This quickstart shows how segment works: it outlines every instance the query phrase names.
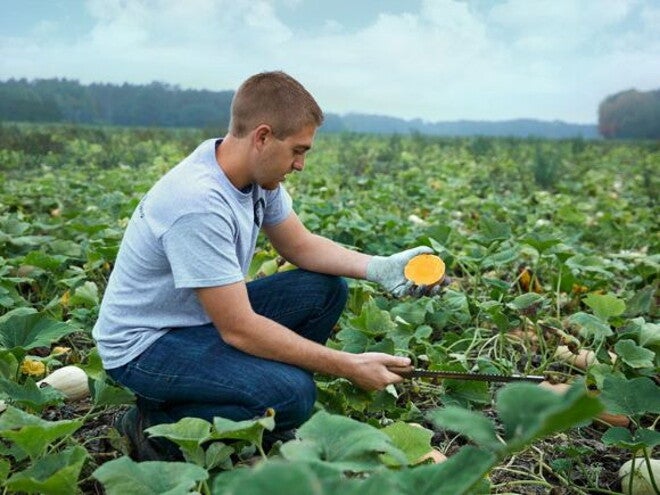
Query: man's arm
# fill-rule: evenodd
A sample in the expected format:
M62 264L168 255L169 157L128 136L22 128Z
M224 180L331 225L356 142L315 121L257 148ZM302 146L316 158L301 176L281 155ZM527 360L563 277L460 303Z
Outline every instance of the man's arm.
M367 390L382 389L389 384L402 381L401 377L391 372L388 368L407 368L410 364L409 358L394 356L382 353L369 353L355 354L334 350L300 336L291 330L273 321L254 312L250 304L245 283L239 282L225 286L195 289L205 310L212 320L225 342L244 352L264 358L284 362L315 372L347 378L360 387Z
M279 254L294 265L315 272L360 279L365 279L367 266L372 257L346 248L326 238L310 233L293 211L284 221L273 226L265 227L264 230L270 241Z

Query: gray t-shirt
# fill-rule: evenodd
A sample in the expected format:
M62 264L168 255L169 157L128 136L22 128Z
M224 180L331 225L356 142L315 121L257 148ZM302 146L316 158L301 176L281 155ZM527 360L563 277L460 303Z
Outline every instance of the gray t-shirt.
M291 212L291 198L282 186L272 191L252 185L249 191L242 191L233 186L217 163L215 156L216 138L204 142L190 155L161 178L142 199L128 224L101 306L98 320L92 332L106 370L127 364L171 328L202 325L210 322L195 293L194 288L228 285L244 279L254 252L259 228L283 222Z

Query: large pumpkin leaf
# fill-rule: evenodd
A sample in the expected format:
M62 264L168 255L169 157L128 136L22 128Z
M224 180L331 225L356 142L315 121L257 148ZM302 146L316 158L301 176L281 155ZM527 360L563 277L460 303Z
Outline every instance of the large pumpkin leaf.
M345 417L332 415L322 411L317 413L298 429L298 435L301 440L288 442L281 447L281 453L287 459L294 461L325 464L333 469L343 471L360 472L372 470L382 465L380 458L380 454L389 454L400 464L407 464L406 455L393 445L390 437L381 431L369 425Z
M83 465L88 455L83 447L77 446L58 453L50 454L38 459L26 469L11 476L7 481L6 485L11 491L52 495L69 495L77 492L78 479Z
M51 422L32 415L12 406L8 406L7 410L0 416L0 437L4 438L13 442L33 459L42 453L49 444L57 439L73 433L81 427L83 422L79 420L63 420Z
M105 490L108 495L181 495L188 494L195 484L208 478L208 472L204 469L193 464L180 462L149 461L137 463L126 457L121 458L105 463L95 470L92 475L103 484Z
M38 313L32 314L18 314L0 323L0 346L10 349L17 347L25 349L30 349L43 346L49 346L63 337L79 330L69 323L55 321Z

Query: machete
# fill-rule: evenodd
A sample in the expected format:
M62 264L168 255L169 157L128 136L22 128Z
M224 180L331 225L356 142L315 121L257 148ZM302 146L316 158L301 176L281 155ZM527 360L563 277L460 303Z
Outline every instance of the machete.
M466 380L496 382L507 382L526 381L538 383L542 382L547 378L539 375L522 375L518 374L506 375L465 372L443 371L432 371L421 369L417 369L402 371L391 369L391 371L405 378L411 379L414 378L434 378L445 379Z

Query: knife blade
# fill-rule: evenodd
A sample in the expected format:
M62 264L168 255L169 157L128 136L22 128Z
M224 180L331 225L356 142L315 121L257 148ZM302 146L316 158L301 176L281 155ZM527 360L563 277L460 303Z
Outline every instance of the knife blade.
M407 379L424 377L432 378L479 381L496 382L509 382L526 381L538 383L545 381L546 377L538 375L526 375L518 374L506 375L466 372L444 371L433 371L421 369L412 369L414 370L402 371L393 370L391 371Z

